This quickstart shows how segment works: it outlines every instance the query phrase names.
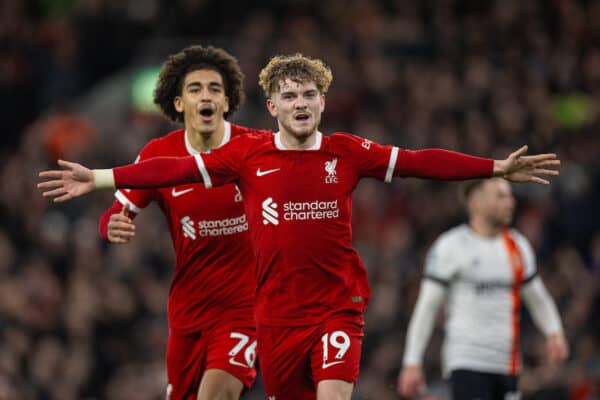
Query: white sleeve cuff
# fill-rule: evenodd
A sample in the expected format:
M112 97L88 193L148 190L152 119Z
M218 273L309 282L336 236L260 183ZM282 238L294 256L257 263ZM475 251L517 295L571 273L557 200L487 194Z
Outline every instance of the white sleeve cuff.
M93 181L95 189L115 189L115 183L113 171L112 169L92 169L93 177Z

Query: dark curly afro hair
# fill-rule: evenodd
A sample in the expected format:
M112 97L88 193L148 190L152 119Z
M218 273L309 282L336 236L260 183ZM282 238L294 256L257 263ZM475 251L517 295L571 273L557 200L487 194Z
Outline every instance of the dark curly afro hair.
M205 47L198 45L188 47L177 53L170 56L162 65L154 95L154 103L158 105L166 117L173 121L183 122L183 113L178 112L174 106L174 99L182 94L184 77L190 72L202 69L214 70L220 73L224 81L225 93L229 100L229 111L224 114L225 119L237 111L245 99L243 88L244 77L237 59L223 49L217 48L211 46Z

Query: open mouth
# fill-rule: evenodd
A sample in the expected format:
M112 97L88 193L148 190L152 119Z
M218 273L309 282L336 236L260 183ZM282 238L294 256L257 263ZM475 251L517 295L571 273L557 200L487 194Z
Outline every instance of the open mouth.
M199 114L203 121L210 121L213 117L215 115L215 111L211 108L204 108L199 111Z
M214 111L211 109L204 109L200 111L200 115L204 117L212 117L214 115Z
M306 121L311 117L307 114L302 113L300 114L295 115L294 119L297 121Z

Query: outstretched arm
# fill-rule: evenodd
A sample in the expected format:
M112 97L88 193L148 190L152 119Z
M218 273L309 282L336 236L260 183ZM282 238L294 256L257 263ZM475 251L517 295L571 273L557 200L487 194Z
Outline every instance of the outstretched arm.
M42 178L49 178L49 180L39 183L37 188L44 189L43 197L53 197L55 202L63 202L86 194L94 190L103 189L126 188L148 188L172 186L184 183L199 182L203 179L193 155L188 157L159 157L128 165L111 169L92 170L80 164L61 160L57 163L64 169L43 171L38 175Z
M471 156L463 153L440 149L427 149L414 151L406 150L400 150L394 172L395 176L425 178L445 180L459 180L479 178L502 177L513 182L533 182L543 184L550 183L541 177L558 175L558 171L551 168L560 166L560 162L555 154L543 154L531 156L524 156L527 150L527 146L523 146L504 160L496 160Z

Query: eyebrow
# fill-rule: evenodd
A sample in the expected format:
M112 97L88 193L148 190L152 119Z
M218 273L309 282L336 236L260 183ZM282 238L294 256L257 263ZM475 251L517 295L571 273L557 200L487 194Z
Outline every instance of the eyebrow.
M288 90L284 91L282 91L281 90L280 95L295 94L299 92L295 90L294 90ZM318 90L316 89L309 89L305 91L300 93L301 94L313 94L318 93Z
M194 86L202 86L202 84L201 83L197 81L194 81L189 83L184 87L188 88ZM214 86L223 87L225 86L221 83L216 81L212 81L208 83L208 86Z

